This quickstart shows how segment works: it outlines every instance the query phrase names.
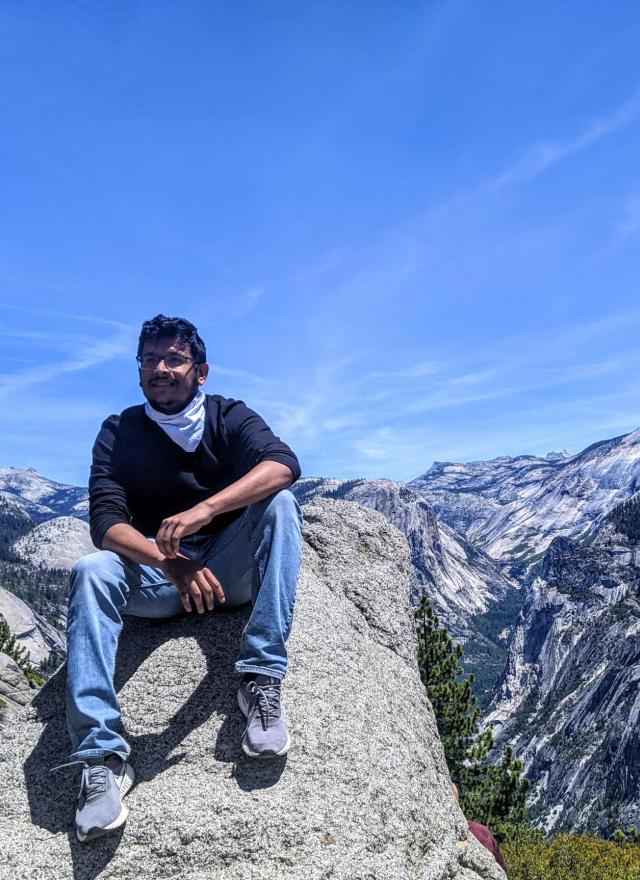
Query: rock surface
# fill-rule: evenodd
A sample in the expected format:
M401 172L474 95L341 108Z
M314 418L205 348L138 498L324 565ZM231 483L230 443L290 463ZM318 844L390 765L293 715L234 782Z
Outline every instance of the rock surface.
M417 671L409 597L412 576L407 545L401 534L377 513L344 502L319 500L305 506L305 551L290 647L291 666L283 697L293 745L287 758L260 762L245 757L239 747L243 723L235 702L234 656L247 610L160 622L136 621L129 623L116 669L125 725L139 782L127 797L131 813L124 832L82 847L71 834L77 779L47 775L48 768L65 760L68 750L63 717L63 677L58 672L10 731L0 757L0 878L52 880L107 878L180 878L186 880L245 880L279 878L299 880L498 880L505 876L488 852L467 835L466 824L452 794L435 722Z
M16 717L23 707L28 704L33 696L33 690L22 671L11 657L0 651L0 726Z

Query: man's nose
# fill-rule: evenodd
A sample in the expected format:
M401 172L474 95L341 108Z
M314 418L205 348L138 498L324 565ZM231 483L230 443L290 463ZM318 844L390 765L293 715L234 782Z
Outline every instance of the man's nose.
M163 357L157 363L154 369L154 373L165 373L169 371L165 364Z

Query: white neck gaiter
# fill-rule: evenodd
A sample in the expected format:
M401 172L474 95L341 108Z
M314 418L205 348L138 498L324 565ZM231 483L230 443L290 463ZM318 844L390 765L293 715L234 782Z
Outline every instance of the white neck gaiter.
M154 409L149 402L145 402L145 412L148 417L159 425L170 438L185 451L194 452L202 438L204 431L206 411L205 405L206 397L203 389L199 388L193 400L182 410L174 414L165 414Z

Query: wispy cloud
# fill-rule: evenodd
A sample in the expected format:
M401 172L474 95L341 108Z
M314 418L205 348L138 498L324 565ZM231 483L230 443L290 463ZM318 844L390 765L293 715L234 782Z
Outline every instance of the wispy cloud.
M2 377L0 381L0 397L5 398L19 394L33 385L43 385L62 375L82 371L131 352L135 337L129 327L112 338L96 340L88 344L81 344L79 354L66 359L54 359Z
M620 238L627 239L636 238L640 233L640 195L634 195L627 203L625 207L624 215L616 231Z
M452 460L482 456L483 449L501 449L503 453L545 452L554 447L573 447L575 451L599 437L588 429L605 431L609 425L616 433L632 429L640 418L640 390L629 378L640 371L640 352L634 344L619 345L621 329L632 339L640 322L640 312L632 310L563 329L515 334L459 352L448 351L449 357L437 362L439 370L421 370L422 361L394 371L361 374L347 365L333 374L325 386L310 383L306 388L290 389L285 395L261 400L289 443L316 462L313 473L321 473L325 460L330 474L336 474L336 462L340 475L385 475L404 479L423 471L434 455ZM423 415L447 412L446 418L424 420ZM495 428L486 428L485 421L495 422Z
M613 228L609 242L601 249L596 252L590 262L595 263L601 260L606 259L622 249L631 245L635 245L640 237L640 195L636 194L627 199L623 205L620 218Z
M124 322L97 316L71 312L62 312L54 310L42 309L3 303L0 302L0 309L35 316L89 323L91 324L108 326L128 331L133 330L134 325Z
M216 363L212 365L212 373L241 379L257 385L264 385L269 384L269 379L246 370L238 368L231 368L222 366Z
M369 378L373 380L383 379L388 380L398 379L401 380L415 378L419 378L436 375L443 372L446 368L446 365L440 362L422 361L405 368L392 370L374 371L369 374Z
M636 118L640 113L640 93L633 96L607 115L597 119L576 135L565 140L543 141L533 144L516 162L489 181L489 186L499 188L525 181L545 172L558 163L585 150L604 138L616 132Z

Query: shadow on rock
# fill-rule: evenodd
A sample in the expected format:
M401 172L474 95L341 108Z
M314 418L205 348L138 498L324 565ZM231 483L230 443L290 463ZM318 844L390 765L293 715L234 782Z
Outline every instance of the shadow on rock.
M232 775L240 788L245 791L270 788L278 782L286 766L287 756L258 760L247 756L241 753L234 768Z
M69 841L74 880L94 880L98 877L113 858L120 844L126 827L122 825L120 829L102 838L83 844L78 841L74 832L69 833Z
M180 617L162 621L127 618L121 636L114 681L118 693L150 655L167 641L179 637L191 637L196 639L206 660L207 671L188 699L171 718L162 732L126 737L130 744L137 783L149 781L169 767L185 759L187 753L175 754L181 743L193 730L200 727L215 713L223 720L211 749L217 761L234 764L233 776L242 790L266 788L275 784L281 775L287 760L258 761L245 756L240 745L245 723L236 701L238 679L234 666L241 634L249 613L247 607L203 617ZM31 705L37 721L45 724L36 746L25 762L24 769L32 823L53 833L69 833L75 880L94 880L111 859L119 846L121 832L81 845L75 838L74 817L80 777L80 765L51 773L49 769L69 761L70 746L65 719L65 664L37 695Z

